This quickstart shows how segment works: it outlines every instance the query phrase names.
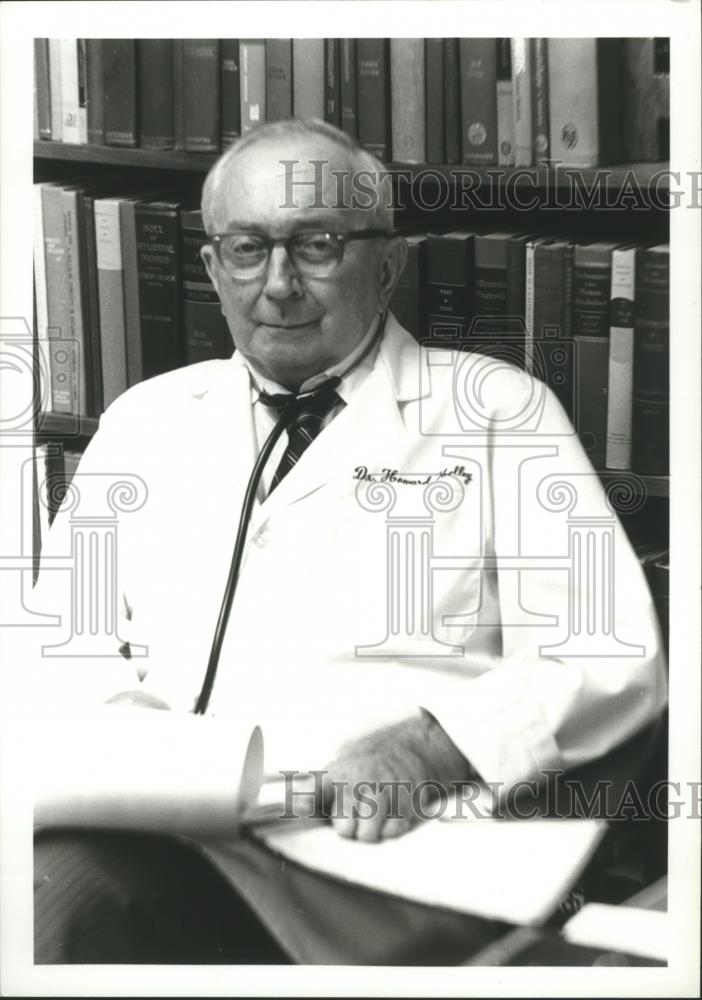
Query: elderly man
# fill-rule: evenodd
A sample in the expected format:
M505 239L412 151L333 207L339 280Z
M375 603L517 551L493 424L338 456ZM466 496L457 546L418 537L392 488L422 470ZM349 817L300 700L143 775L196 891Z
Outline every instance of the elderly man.
M119 526L119 637L149 655L115 658L82 674L81 699L125 701L264 729L267 772L323 769L333 824L342 836L371 841L404 834L415 820L407 798L398 807L388 788L414 789L428 780L441 788L477 776L506 790L551 768L569 767L602 755L655 718L665 696L656 625L639 566L559 405L543 386L516 369L467 354L420 349L387 309L405 260L405 241L393 234L389 181L380 164L330 125L292 120L263 126L242 139L211 169L201 206L209 240L202 253L237 348L232 359L182 369L138 385L112 404L82 462L80 474L129 472L148 485L148 500ZM204 848L208 862L180 844L162 839L46 833L37 842L37 961L253 961L263 961L421 963L456 961L496 933L494 924L334 884L278 861L266 848L241 838L226 851ZM584 570L568 573L569 525L561 503L565 480L572 484L571 511L607 523L611 562L596 585ZM86 871L93 907L66 906L60 872ZM577 616L595 584L611 618L583 625ZM67 517L58 517L51 551L66 550ZM375 807L356 809L360 782ZM392 525L420 525L420 533L392 534ZM249 479L260 454L258 484Z

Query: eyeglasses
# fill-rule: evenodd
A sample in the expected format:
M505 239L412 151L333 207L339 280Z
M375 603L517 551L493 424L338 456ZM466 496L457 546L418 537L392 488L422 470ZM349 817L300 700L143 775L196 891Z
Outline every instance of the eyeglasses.
M315 278L326 278L338 267L343 258L346 244L351 241L364 240L392 236L387 231L379 229L366 229L347 233L335 233L313 230L296 232L288 238L275 240L256 232L234 231L210 236L208 241L214 248L218 261L227 274L236 279L249 280L259 278L265 273L273 246L283 246L293 266L300 277Z

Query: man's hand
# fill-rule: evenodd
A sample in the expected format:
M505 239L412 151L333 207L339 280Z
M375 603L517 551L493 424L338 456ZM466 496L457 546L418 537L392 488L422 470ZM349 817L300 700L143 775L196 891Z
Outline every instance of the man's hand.
M430 784L420 792L418 787L424 782L438 783L448 796L451 791L451 783L466 780L473 772L469 764L433 717L423 710L420 716L383 728L368 736L346 745L335 760L327 766L325 804L329 808L333 826L341 836L367 841L375 841L401 835L421 818L421 812L438 790Z

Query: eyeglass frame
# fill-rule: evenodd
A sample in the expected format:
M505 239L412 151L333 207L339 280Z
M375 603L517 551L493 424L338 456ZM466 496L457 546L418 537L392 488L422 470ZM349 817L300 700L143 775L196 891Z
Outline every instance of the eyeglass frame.
M289 262L300 278L309 277L300 273L291 253L289 243L301 236L316 234L334 237L341 246L341 253L328 274L317 276L308 276L315 280L324 280L336 271L344 259L346 242L378 238L392 238L395 234L384 229L372 228L342 233L337 233L322 229L311 228L298 231L285 238L274 239L256 230L249 229L233 230L208 235L207 243L213 247L218 263L233 280L257 280L264 275L270 262L271 252L275 246L284 246ZM235 235L246 235L255 236L262 240L267 254L260 271L249 277L231 274L222 260L220 248L222 239Z

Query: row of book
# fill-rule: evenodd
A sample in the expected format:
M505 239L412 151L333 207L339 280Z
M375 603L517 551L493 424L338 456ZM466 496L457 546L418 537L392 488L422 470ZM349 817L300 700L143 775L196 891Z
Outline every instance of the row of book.
M454 233L409 235L408 262L392 301L393 313L415 336L488 353L526 368L552 388L572 421L594 466L651 475L668 475L669 377L669 247L607 242L585 242L519 233Z
M353 39L35 39L35 138L157 150L217 153L261 123L296 116L323 119L343 129L383 161L488 166L529 166L549 159L574 167L667 159L669 146L669 39L519 38L464 38Z

